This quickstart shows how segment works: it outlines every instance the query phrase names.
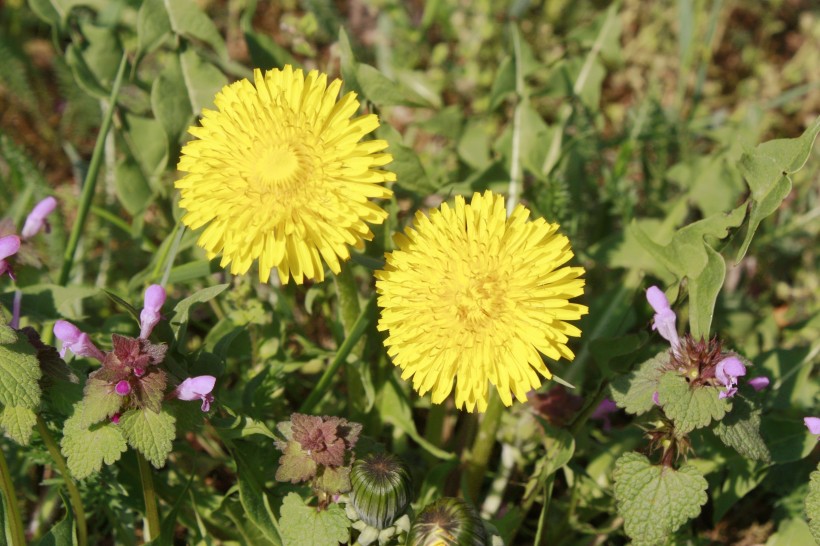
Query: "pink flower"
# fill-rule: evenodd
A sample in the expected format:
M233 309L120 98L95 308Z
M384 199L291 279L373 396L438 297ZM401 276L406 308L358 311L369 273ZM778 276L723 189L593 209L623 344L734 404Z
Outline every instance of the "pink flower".
M724 398L733 397L737 391L737 378L746 375L746 368L738 358L731 356L724 359L718 364L715 372L715 376L719 383L727 388L719 394L719 398Z
M761 376L750 379L747 383L754 388L758 392L768 387L770 383L769 377L764 376Z
M604 398L599 404L593 413L590 415L590 419L599 420L603 421L603 430L608 432L611 428L611 423L610 414L614 413L618 411L618 407L614 401L608 398Z
M47 216L53 212L57 205L57 200L53 197L47 197L36 205L27 217L21 233L22 238L27 239L32 237L38 233L44 228L47 234L50 230L50 226L47 220Z
M116 384L115 389L116 394L122 396L126 396L131 393L132 388L130 384L127 380L121 380Z
M153 329L161 318L160 311L166 299L166 293L163 287L157 284L153 284L146 289L144 297L144 307L140 314L140 328L141 326L140 338L147 339L150 335Z
M0 276L8 274L10 278L14 279L13 269L7 259L15 254L19 251L21 242L19 237L16 235L7 235L9 236L0 237Z
M811 434L816 435L820 435L820 418L816 417L804 417L804 423L806 427L807 427Z
M56 338L62 341L62 347L60 351L60 356L64 358L67 350L72 351L77 357L92 357L102 362L105 357L104 353L97 348L91 341L87 334L79 330L76 326L69 322L64 320L58 320L53 327L53 331Z
M651 286L646 293L647 300L655 312L652 329L657 330L662 337L671 343L673 351L676 351L680 343L676 328L676 314L671 308L667 298L663 292L656 286Z
M215 385L216 378L214 376L204 375L185 379L174 391L174 395L180 400L189 401L198 399L202 400L202 404L201 408L204 413L210 410L210 404L215 400L211 392Z
M119 413L114 413L116 414L112 415L110 419L113 424L118 425L120 422L121 414Z

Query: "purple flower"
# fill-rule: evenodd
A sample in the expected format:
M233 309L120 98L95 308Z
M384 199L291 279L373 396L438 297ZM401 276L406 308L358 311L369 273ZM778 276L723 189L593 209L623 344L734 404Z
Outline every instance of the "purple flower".
M737 391L737 378L746 375L746 368L737 357L731 356L724 359L718 364L715 372L715 376L719 383L727 388L719 394L719 398L724 398L733 397Z
M816 435L820 435L820 418L816 417L804 417L804 423L806 427L807 427L811 434Z
M677 351L680 342L676 328L676 314L671 308L667 298L663 292L656 286L651 286L646 293L647 300L655 312L652 329L657 330L662 337L670 342L673 351Z
M652 400L654 404L660 406L659 397L659 393L658 391L654 391L652 396Z
M115 389L116 394L122 396L126 396L131 393L132 388L130 384L127 380L121 380L116 384Z
M27 239L32 237L38 233L44 228L47 234L50 230L50 226L47 220L47 216L53 212L57 205L57 200L53 197L47 197L38 203L29 214L22 229L21 234L22 238Z
M147 339L150 335L153 329L161 318L160 311L166 299L166 293L163 287L157 284L153 284L146 289L144 297L144 307L140 314L140 328L141 326L140 338Z
M618 411L618 406L614 401L608 398L604 398L599 404L595 410L590 416L590 419L599 420L603 421L603 430L608 432L611 428L610 414Z
M748 383L751 386L758 392L768 387L770 383L769 377L764 376L758 376L760 377L755 377L749 380Z
M110 419L113 424L118 425L120 422L121 414L119 413L114 413L116 414L112 415Z
M0 237L0 276L8 274L10 278L14 279L13 270L7 259L18 252L20 248L20 238L16 235L7 235L9 236Z
M215 399L211 393L215 385L216 378L214 376L204 375L185 379L174 391L175 396L180 400L189 401L198 399L202 400L202 404L201 408L203 412L209 411L211 402Z
M79 330L76 326L65 320L58 320L53 327L53 331L56 338L62 341L62 347L59 355L64 358L67 350L72 351L77 357L92 357L97 359L102 362L105 357L104 353L97 348L91 341L87 334Z

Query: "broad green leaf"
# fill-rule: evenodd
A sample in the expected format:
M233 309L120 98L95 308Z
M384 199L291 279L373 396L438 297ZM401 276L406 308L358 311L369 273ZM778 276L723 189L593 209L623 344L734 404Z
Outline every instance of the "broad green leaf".
M721 467L726 474L722 473L715 483L715 487L709 492L712 498L713 510L712 516L714 523L722 520L725 515L734 505L762 482L767 477L767 472L761 463L741 457L736 456L730 459L722 461Z
M192 306L198 303L204 303L214 298L224 291L230 284L221 284L200 290L188 297L178 302L174 308L174 312L173 316L170 320L170 324L177 340L177 344L183 344L188 322L190 310Z
M62 491L58 492L66 511L65 516L51 527L46 534L42 536L39 540L33 543L32 546L71 546L76 543L74 536L74 516L71 505L63 495Z
M194 0L163 0L163 4L167 13L171 28L174 32L187 38L192 38L207 44L224 60L228 60L228 52L225 42L211 18L201 10Z
M36 422L36 414L29 408L14 406L4 406L0 412L0 426L7 435L20 445L28 445Z
M322 467L313 482L315 489L321 490L331 495L335 495L349 492L351 488L350 474L351 470L351 466L342 466L338 467Z
M148 53L158 46L165 37L172 32L171 23L164 5L164 0L144 0L138 12L137 25L138 44L137 57L139 58Z
M112 416L119 411L122 405L122 397L113 392L111 385L108 382L96 379L92 376L86 382L83 399L81 403L77 405L74 415L78 421L79 426L87 428Z
M631 365L629 358L618 359L623 356L632 355L646 343L649 337L647 332L642 331L636 333L615 337L600 337L590 341L590 351L593 358L605 376L610 379L622 377L629 370L625 367Z
M797 419L789 417L782 417L771 414L762 416L761 431L769 449L772 463L781 464L799 460L809 455L817 445L817 438L808 431L801 419Z
M510 56L505 56L496 71L490 94L489 110L494 110L502 103L509 93L514 92L516 84L515 79L515 64Z
M68 466L73 476L78 479L84 478L95 472L99 471L103 463L112 464L120 459L122 453L127 450L127 445L119 426L109 422L95 425L90 428L81 426L76 410L74 415L65 422L61 444L61 451L67 459Z
M385 167L396 174L396 183L405 190L424 195L436 191L437 188L430 179L417 155L413 149L403 143L402 136L390 124L382 124L376 131L377 137L387 141L389 145L386 151L393 155L393 160Z
M747 458L765 462L769 462L771 457L769 450L760 433L761 413L760 408L753 408L751 403L746 398L734 397L732 410L712 429L716 436L728 446L733 448L741 455Z
M664 351L643 363L634 371L629 374L616 377L611 383L610 389L613 401L628 413L640 415L649 411L654 407L653 394L658 391L660 378L663 373L663 368L669 363L669 351Z
M761 221L775 211L790 192L792 183L789 175L797 172L804 166L810 154L815 140L820 130L820 116L800 137L792 139L777 139L760 144L753 150L747 151L742 155L738 165L751 190L752 209L749 218L748 228L742 245L738 252L736 262L743 258Z
M699 515L702 507L707 501L706 491L708 483L695 467L687 464L676 471L670 467L660 466L653 466L645 456L631 451L620 457L616 463L614 473L614 493L618 507L618 512L624 519L624 527L627 534L632 539L635 546L653 546L666 543L671 534L689 520Z
M115 174L115 190L120 203L131 216L135 216L139 214L147 208L151 201L152 194L150 186L138 164L133 160L129 158L124 158L117 163Z
M134 115L125 114L125 123L126 129L123 134L132 155L139 165L143 172L150 180L163 172L168 160L168 143L166 134L163 126L158 120Z
M809 491L805 500L805 511L808 519L811 532L816 542L820 545L820 465L819 463L817 469L810 474Z
M142 453L152 464L156 468L160 468L164 465L167 458L172 449L172 442L175 436L175 418L166 411L156 413L148 409L126 411L120 418L120 427L129 445Z
M690 278L689 288L690 308L690 331L695 338L708 337L710 331L716 300L724 282L726 269L723 257L709 246L705 244L704 249L707 255L707 263L698 276Z
M769 537L764 546L810 546L812 539L812 531L808 524L801 518L797 517L781 521L775 534Z
M670 371L663 374L658 385L659 401L665 413L675 423L675 431L678 436L682 436L698 428L706 426L713 420L721 420L731 407L727 399L719 399L719 389L712 386L699 386L691 387L684 377L675 371Z
M35 350L24 336L19 336L12 342L0 345L0 403L4 406L13 406L35 410L39 407L41 395L39 383L42 373L37 359ZM8 339L9 335L3 336Z
M77 84L87 93L93 97L99 99L107 99L110 91L103 86L98 80L96 76L89 66L82 53L79 47L72 43L67 47L65 57L66 61L70 68Z
M285 498L282 505L280 522L285 546L333 546L339 543L346 543L349 538L349 528L351 524L340 504L332 503L324 511L310 506L307 506L299 495L295 493L289 493Z
M99 26L92 23L80 23L80 29L85 39L85 45L82 51L82 57L91 72L101 87L109 91L114 82L123 53L122 47L117 33L109 27Z
M226 76L214 65L206 61L192 48L188 48L179 54L181 68L192 110L195 115L199 116L204 108L212 108L214 104L214 98L217 92L229 83Z
M344 85L345 92L352 91L362 96L363 92L357 78L357 74L358 64L355 58L351 43L344 28L340 28L339 32L340 66L340 70Z
M241 502L251 520L273 544L282 544L279 527L276 518L271 510L269 498L265 492L263 481L243 454L240 447L233 451L237 467L237 473L240 497Z
M77 286L65 287L49 284L41 284L24 287L23 291L26 313L32 320L43 322L74 316L73 309L75 303L82 300L99 294L99 289L90 287Z
M311 457L309 453L305 452L297 441L289 441L286 445L285 449L282 455L279 459L279 465L277 469L276 476L277 481L297 483L306 481L315 476L317 469L317 465Z
M407 106L429 106L426 100L410 89L391 80L377 69L369 65L361 63L357 66L356 78L365 98L380 107L400 105Z
M183 74L179 56L174 54L169 57L163 70L153 82L151 90L151 105L154 115L166 132L168 142L177 143L193 118L194 114Z

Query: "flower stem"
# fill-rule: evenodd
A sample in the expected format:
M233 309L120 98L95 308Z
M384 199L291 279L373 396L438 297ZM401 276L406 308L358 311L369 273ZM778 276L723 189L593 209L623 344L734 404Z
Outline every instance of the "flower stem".
M127 53L124 51L108 101L108 108L102 122L97 138L86 176L83 184L77 216L63 257L63 261L59 275L57 284L63 287L67 284L79 242L95 191L98 173L101 165L107 135L110 129L117 99L127 64Z
M38 431L47 449L53 460L55 465L61 474L69 495L69 502L73 511L77 526L77 534L78 546L87 546L87 523L83 505L78 488L70 473L66 462L59 449L44 420L38 414L37 419L37 425Z
M358 291L352 269L352 265L348 264L334 277L340 314L346 338L349 336L361 312ZM366 400L366 395L360 379L361 371L354 368L364 365L360 362L353 365L347 363L345 376L347 385L348 407L354 411L363 409L363 404ZM351 351L354 356L361 357L364 347L363 341L354 345Z
M147 522L145 532L145 538L146 542L159 537L160 531L160 520L156 495L151 469L148 462L140 452L136 452L145 504L145 514Z
M462 484L462 490L468 500L476 504L486 472L490 456L495 443L496 433L499 427L504 406L497 392L492 389L487 409L479 426L478 432L474 441L472 448L465 458L466 466Z
M9 528L10 542L11 546L25 546L26 540L17 497L5 456L0 449L0 477L3 495L5 497L7 509L7 524Z

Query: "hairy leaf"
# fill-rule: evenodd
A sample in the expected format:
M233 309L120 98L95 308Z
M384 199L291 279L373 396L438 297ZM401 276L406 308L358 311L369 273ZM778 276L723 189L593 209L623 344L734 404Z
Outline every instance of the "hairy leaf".
M816 542L820 545L820 465L819 463L817 469L811 473L809 484L809 492L806 497L805 502L805 511L809 521L809 526L812 534Z
M279 465L275 477L279 481L289 481L293 483L297 483L305 481L315 476L317 469L317 464L301 446L297 441L290 441L285 446L283 454L279 460Z
M16 442L21 445L28 445L32 434L33 428L36 423L36 414L30 409L24 407L14 406L5 406L0 413L0 426L5 432L10 437Z
M158 413L148 409L131 410L123 414L120 421L120 427L129 445L139 451L152 463L155 468L160 468L164 465L167 458L172 449L172 442L175 436L175 419L172 415L165 411Z
M62 454L66 456L69 469L74 477L80 479L100 470L103 463L112 464L120 459L122 453L126 451L127 445L119 426L109 422L95 425L89 428L81 425L79 414L79 404L77 404L75 414L64 423L64 434L61 444Z
M285 546L332 546L338 543L348 542L350 522L341 506L334 503L329 505L327 509L320 511L313 507L307 506L299 495L295 493L289 493L284 499L281 510L280 527L282 529Z
M699 386L691 387L684 377L673 371L666 373L661 377L658 390L659 394L659 401L666 415L674 422L676 434L681 436L690 432L695 429L706 426L713 420L720 420L731 407L727 399L719 399L719 389L711 386Z
M669 360L669 351L664 351L643 363L634 371L628 374L619 376L612 381L610 389L613 401L620 407L624 409L629 413L639 415L647 412L654 407L653 394L659 389L658 384L664 368Z
M733 408L713 429L714 433L728 446L733 448L740 454L748 458L765 462L770 462L771 455L760 433L761 413L760 408L753 408L750 402L744 398L736 397L733 402Z

